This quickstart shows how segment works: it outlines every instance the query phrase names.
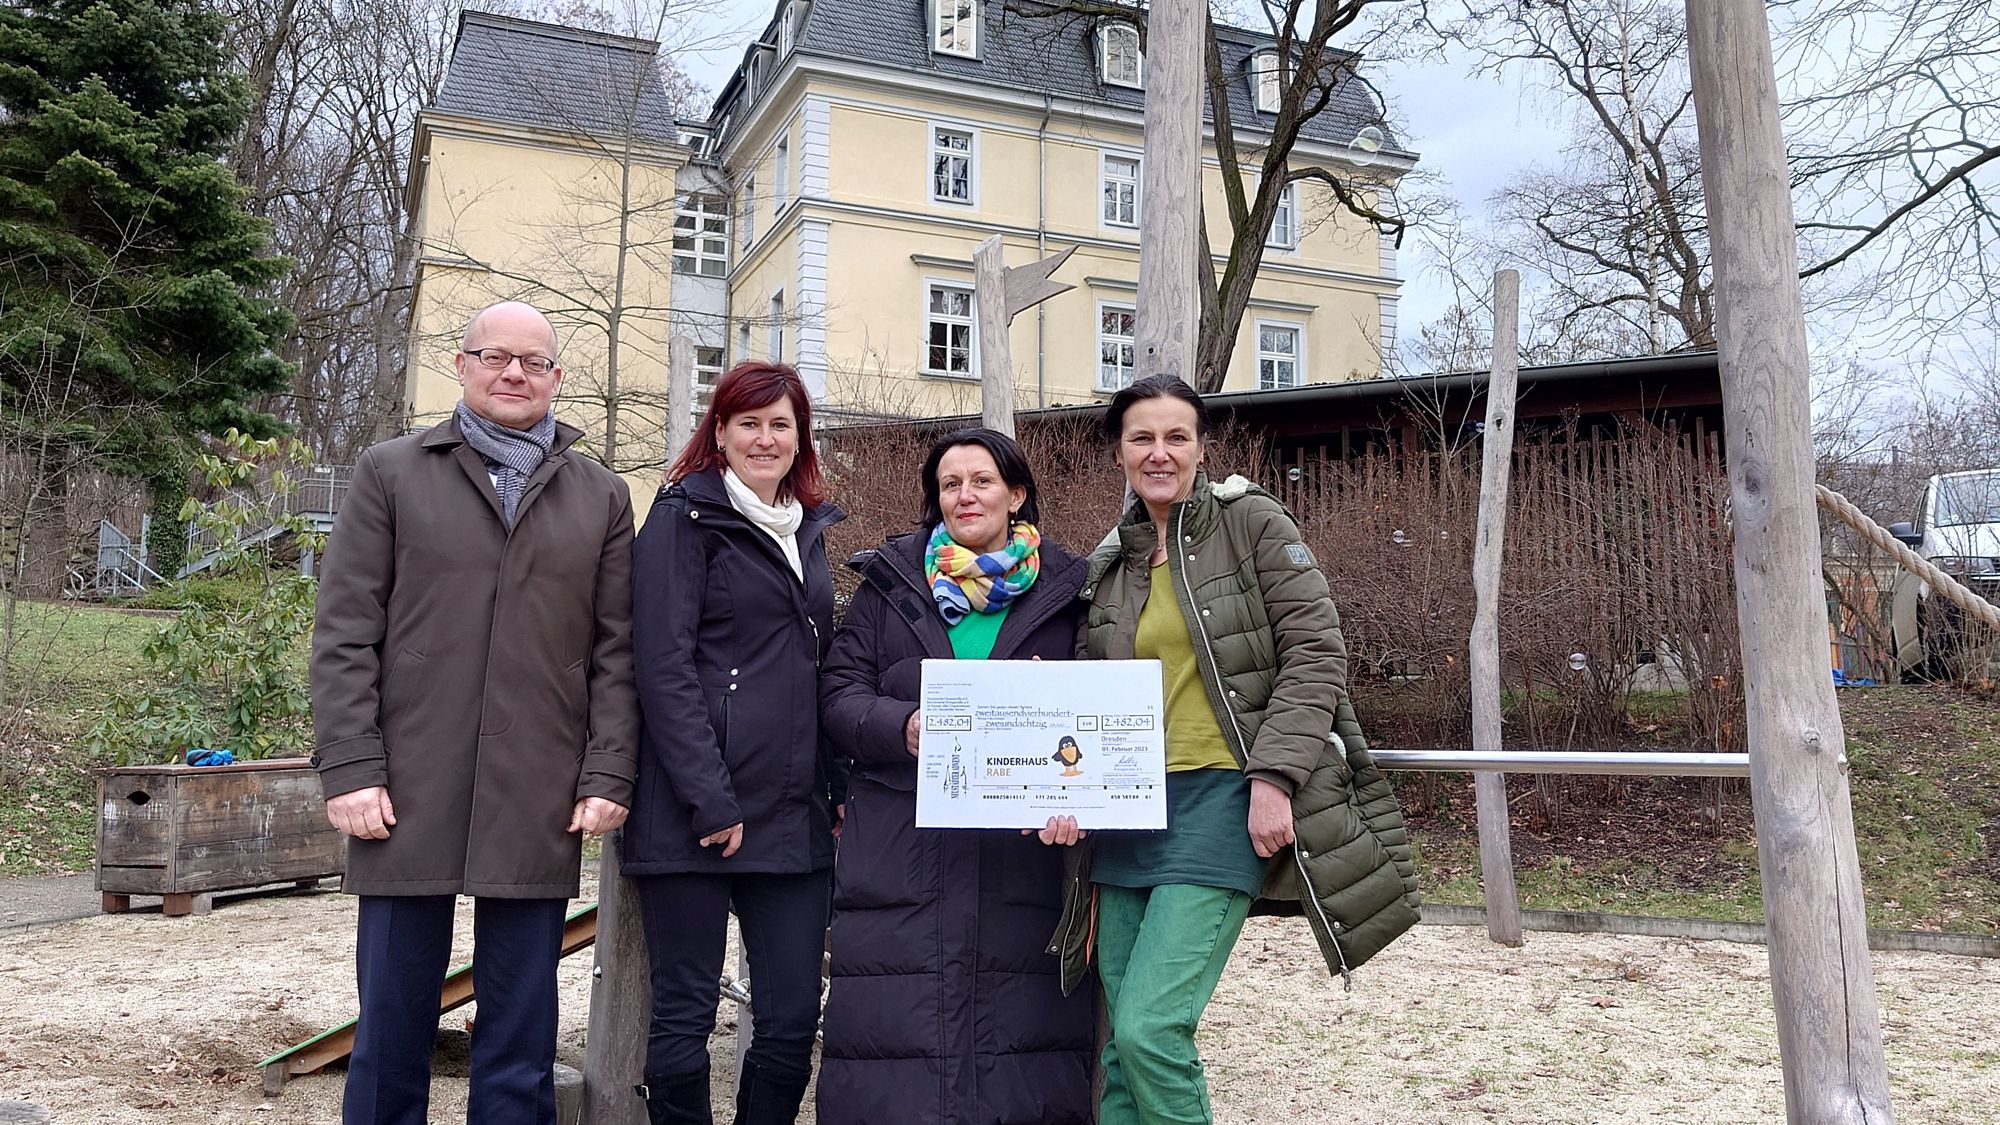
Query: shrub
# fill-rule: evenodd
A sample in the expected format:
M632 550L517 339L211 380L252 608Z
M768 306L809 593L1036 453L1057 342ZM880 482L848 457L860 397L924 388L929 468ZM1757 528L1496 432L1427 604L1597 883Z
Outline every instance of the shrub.
M220 555L207 576L171 582L151 596L180 612L148 641L142 653L159 680L144 692L118 700L88 736L93 749L123 764L176 759L192 747L228 748L244 759L302 752L310 743L310 705L299 648L312 626L317 580L276 564L277 537L258 537L257 531L281 526L301 549L319 551L321 539L303 517L287 513L285 501L298 487L291 470L310 459L303 445L292 439L257 440L232 430L220 441L221 451L200 456L200 472L221 494L215 501L186 500L180 517L216 540Z

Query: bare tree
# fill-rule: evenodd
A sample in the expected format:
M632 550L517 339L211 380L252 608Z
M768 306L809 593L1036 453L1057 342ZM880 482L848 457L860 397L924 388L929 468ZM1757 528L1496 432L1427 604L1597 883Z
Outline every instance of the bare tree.
M1993 200L2000 181L2000 10L1987 0L1949 0L1920 4L1886 0L1777 0L1773 18L1791 99L1785 109L1807 278L1878 274L1888 338L1922 345L1940 332L1992 330L1999 322L2000 211Z
M1478 69L1491 75L1527 67L1555 90L1572 119L1573 142L1554 167L1536 167L1513 178L1492 202L1506 250L1545 284L1545 311L1556 314L1558 334L1575 340L1574 354L1628 354L1714 346L1714 313L1683 15L1678 7L1635 0L1511 0L1471 7L1464 18L1438 27L1447 38L1475 52Z
M599 65L589 73L553 75L526 88L539 117L563 132L571 159L560 162L556 213L516 223L522 238L504 256L471 235L484 202L481 184L451 184L449 171L437 173L444 189L431 203L442 216L423 252L479 270L487 286L538 305L568 334L570 352L579 333L590 342L590 361L567 365L563 398L590 403L585 447L621 473L665 466L666 381L639 374L648 365L663 373L669 335L702 315L671 298L676 221L692 196L706 195L711 208L737 194L720 169L675 170L688 159L672 132L674 118L700 116L707 95L677 66L673 51L695 45L683 30L724 7L716 0L670 0L632 6L616 17L599 10L571 10L565 22L631 38L635 44L603 44ZM795 314L736 318L737 324L782 326L798 322ZM744 194L736 202L754 210L771 203Z
M1988 196L2000 169L2000 58L1990 48L2000 36L2000 11L1978 0L1915 8L1882 0L1780 0L1774 25L1793 98L1786 106L1809 316L1826 339L1852 335L1907 345L1996 323L1993 266L2000 228ZM1597 319L1574 353L1587 357L1592 336L1614 354L1712 346L1714 316L1681 5L1635 0L1473 0L1453 20L1417 21L1438 39L1473 52L1480 71L1528 73L1550 86L1574 122L1574 142L1557 163L1518 175L1495 199L1493 244L1540 276L1566 326Z
M252 112L231 158L238 180L251 189L254 210L272 221L275 246L294 260L294 268L274 293L299 319L283 350L299 369L291 393L273 407L325 462L348 463L361 448L400 429L408 313L417 259L412 213L405 205L409 129L417 111L437 95L458 5L441 0L344 0L324 5L287 0L225 0L234 40L229 44L249 78Z
M1353 31L1364 12L1391 0L1255 0L1246 4L1213 3L1203 36L1208 100L1230 234L1220 273L1211 265L1217 256L1201 223L1201 252L1194 266L1201 311L1194 366L1196 388L1207 393L1221 389L1263 258L1271 226L1290 184L1313 185L1325 206L1320 209L1356 216L1399 243L1408 220L1396 196L1393 178L1363 167L1383 142L1381 100L1359 70L1363 56L1352 47L1335 45ZM1277 110L1270 121L1238 124L1231 110L1229 89L1244 80L1242 52L1217 32L1217 17L1240 16L1269 37L1277 72ZM1364 89L1379 111L1375 134L1348 148L1361 159L1348 164L1303 161L1299 148L1309 126L1324 115L1351 86ZM1117 0L1008 0L1006 12L1023 18L1059 20L1065 28L1076 22L1110 18L1134 21L1145 39L1142 7Z

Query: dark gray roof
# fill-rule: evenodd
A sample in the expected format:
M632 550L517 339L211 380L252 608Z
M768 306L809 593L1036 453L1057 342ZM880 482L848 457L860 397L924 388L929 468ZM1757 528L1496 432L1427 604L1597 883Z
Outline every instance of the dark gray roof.
M637 135L660 140L677 140L673 108L656 70L656 45L653 41L565 27L468 9L461 14L451 62L431 110L574 133L623 136L629 123Z
M1096 60L1095 28L1104 17L1076 12L1030 0L982 0L977 60L929 51L928 0L813 0L796 45L798 51L826 57L950 77L962 81L1141 110L1144 91L1102 82ZM1332 103L1303 127L1303 138L1346 146L1366 124L1383 129L1386 149L1406 153L1391 132L1372 93L1359 81L1338 86ZM1243 29L1217 28L1224 69L1233 76L1228 85L1232 122L1238 129L1268 129L1273 118L1255 111L1244 74L1251 54L1272 44L1271 37ZM715 110L716 117L736 109L744 87L739 79L726 86ZM776 42L775 31L767 29L760 41ZM1135 9L1130 18L1142 22L1145 14Z

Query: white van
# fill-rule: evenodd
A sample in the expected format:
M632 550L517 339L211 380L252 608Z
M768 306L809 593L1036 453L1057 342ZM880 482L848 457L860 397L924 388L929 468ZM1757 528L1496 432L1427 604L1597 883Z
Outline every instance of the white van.
M1889 532L1945 572L1990 601L2000 603L2000 468L1936 475L1927 481L1916 521L1892 524ZM1988 631L1967 624L1964 612L1935 593L1912 572L1898 568L1893 595L1890 633L1899 672L1930 678L1955 676L1967 670L1962 665L1977 649Z

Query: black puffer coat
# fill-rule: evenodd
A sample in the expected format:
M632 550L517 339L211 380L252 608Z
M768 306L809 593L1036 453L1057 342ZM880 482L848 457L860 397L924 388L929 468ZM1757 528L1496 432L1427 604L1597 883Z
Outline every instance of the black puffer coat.
M643 721L636 796L619 848L625 874L781 874L823 870L833 862L831 762L821 742L817 718L817 666L831 639L833 595L822 532L843 515L829 504L807 510L797 536L805 580L794 575L775 541L731 506L719 470L693 474L661 491L634 546L632 576L634 665ZM698 839L741 822L746 826L738 854L725 860L720 847L700 848Z
M822 722L835 749L853 758L846 821L839 847L831 944L832 979L825 1017L817 1118L821 1125L1062 1125L1089 1122L1094 1023L1090 988L1063 997L1045 939L1058 919L1064 850L1014 832L914 828L916 766L905 745L904 724L919 704L921 660L953 658L949 636L923 580L923 532L897 538L849 563L864 576L821 675ZM1044 542L1039 579L1008 611L991 658L1067 660L1073 656L1084 570L1081 559Z

